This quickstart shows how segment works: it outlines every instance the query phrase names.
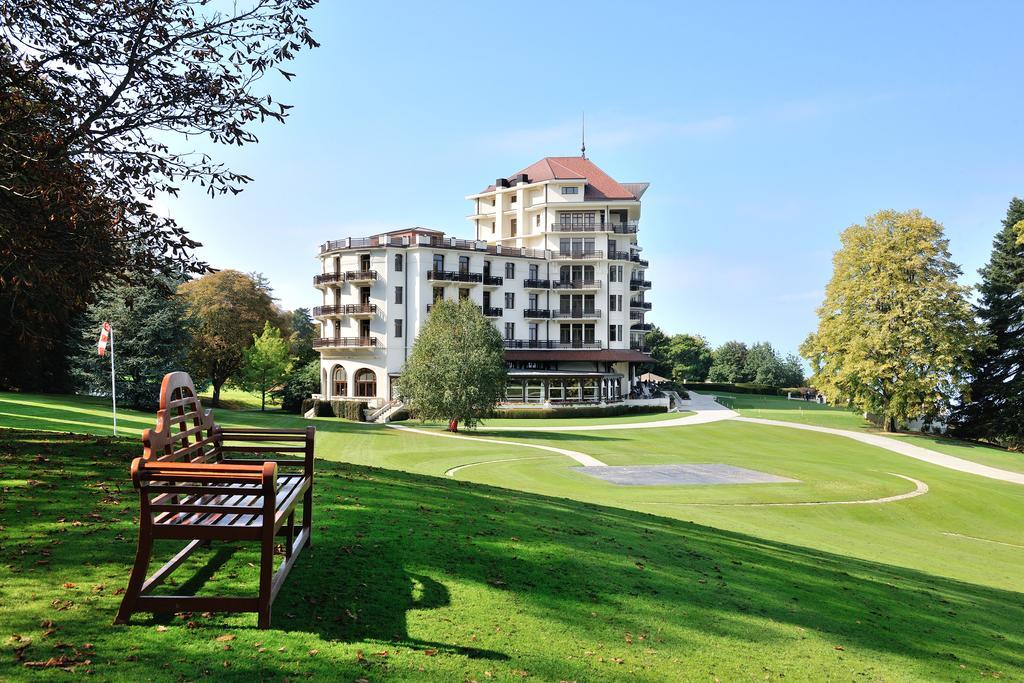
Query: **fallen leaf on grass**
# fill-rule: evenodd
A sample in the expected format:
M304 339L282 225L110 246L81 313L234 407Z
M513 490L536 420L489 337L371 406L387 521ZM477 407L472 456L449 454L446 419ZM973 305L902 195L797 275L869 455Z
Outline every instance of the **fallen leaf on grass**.
M424 655L429 656L435 656L439 650L435 649L428 649L423 651Z
M834 647L834 649L840 651L845 651L845 647L841 645L839 645Z
M166 632L168 629L168 627L164 625L157 625L154 629L158 632Z
M221 642L225 642L234 640L236 636L232 634L224 634L215 638L215 640Z

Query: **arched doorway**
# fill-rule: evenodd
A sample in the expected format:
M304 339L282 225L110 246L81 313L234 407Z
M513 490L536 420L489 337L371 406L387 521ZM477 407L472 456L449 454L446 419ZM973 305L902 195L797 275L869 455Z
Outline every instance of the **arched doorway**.
M357 371L354 378L357 397L376 397L377 393L376 388L376 376L373 370L364 368Z
M333 368L332 375L332 397L345 397L348 395L347 380L347 374L343 366L338 365Z

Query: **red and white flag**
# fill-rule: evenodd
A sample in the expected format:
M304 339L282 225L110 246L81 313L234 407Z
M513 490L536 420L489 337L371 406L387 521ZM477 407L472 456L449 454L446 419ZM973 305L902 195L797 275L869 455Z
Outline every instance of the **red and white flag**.
M102 324L102 329L97 346L99 356L105 356L111 327L107 321Z

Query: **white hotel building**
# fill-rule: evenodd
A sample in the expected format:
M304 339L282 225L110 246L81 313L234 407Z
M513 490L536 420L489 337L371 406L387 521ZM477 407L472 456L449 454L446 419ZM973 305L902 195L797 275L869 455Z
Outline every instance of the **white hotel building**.
M538 404L612 403L625 397L637 379L639 364L649 360L642 342L647 331L645 293L650 287L637 238L642 198L648 183L618 183L584 157L547 157L467 198L472 204L475 240L454 239L432 229L410 228L364 238L348 238L328 242L320 246L321 273L313 279L323 298L313 312L323 335L314 344L321 354L321 398L366 400L375 407L395 398L395 382L434 300L470 298L503 334L509 368L508 403Z

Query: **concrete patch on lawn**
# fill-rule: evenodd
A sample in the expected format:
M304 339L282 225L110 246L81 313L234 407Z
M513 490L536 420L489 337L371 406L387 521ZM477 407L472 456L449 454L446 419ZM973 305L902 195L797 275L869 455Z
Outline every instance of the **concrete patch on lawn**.
M767 483L799 483L799 480L783 477L745 468L722 464L670 464L664 465L602 466L576 467L572 468L590 476L604 480L617 485L632 486L685 485L742 484Z

